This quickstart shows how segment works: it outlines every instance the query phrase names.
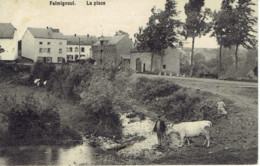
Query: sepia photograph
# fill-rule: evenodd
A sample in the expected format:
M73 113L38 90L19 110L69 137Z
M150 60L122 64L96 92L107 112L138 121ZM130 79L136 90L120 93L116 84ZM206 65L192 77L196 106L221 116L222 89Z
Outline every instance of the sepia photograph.
M258 161L258 0L57 0L0 0L0 166L17 165L168 165L256 165Z

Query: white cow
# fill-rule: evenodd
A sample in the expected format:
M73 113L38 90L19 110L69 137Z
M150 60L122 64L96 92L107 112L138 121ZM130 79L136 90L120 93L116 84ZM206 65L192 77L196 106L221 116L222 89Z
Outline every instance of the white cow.
M178 124L173 125L172 127L167 130L166 134L175 133L179 135L181 139L181 145L179 146L183 146L185 139L188 141L188 145L190 145L189 137L194 137L202 135L206 138L203 144L203 146L207 143L207 147L211 146L210 145L210 139L209 130L208 130L212 125L213 124L209 121L204 120L204 121L187 122L183 122Z

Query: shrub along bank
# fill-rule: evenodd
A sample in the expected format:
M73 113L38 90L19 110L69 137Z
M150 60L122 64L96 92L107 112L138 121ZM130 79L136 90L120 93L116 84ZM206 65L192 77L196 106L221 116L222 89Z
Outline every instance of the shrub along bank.
M50 105L48 106L44 106L38 101L33 98L33 95L30 94L21 101L18 101L15 96L5 96L0 98L0 117L1 121L0 130L0 140L1 146L8 145L26 145L45 144L49 145L58 144L65 145L79 143L82 138L78 133L69 127L60 123L60 117L58 112L55 108ZM67 140L79 140L72 142L64 142Z

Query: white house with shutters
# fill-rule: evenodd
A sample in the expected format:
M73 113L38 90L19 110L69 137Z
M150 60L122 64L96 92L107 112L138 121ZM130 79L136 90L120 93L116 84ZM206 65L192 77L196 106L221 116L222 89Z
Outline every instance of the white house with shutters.
M92 57L92 45L97 42L98 38L94 36L84 35L78 35L74 34L76 35L66 35L64 36L67 41L67 61L74 61L82 59L87 59Z
M48 28L33 28L29 27L26 31L22 38L22 56L33 60L34 62L39 61L47 63L62 63L66 62L66 49L67 41L62 33L60 33L59 29Z
M18 44L17 31L15 27L10 23L0 23L0 61L13 61L17 59L18 57Z

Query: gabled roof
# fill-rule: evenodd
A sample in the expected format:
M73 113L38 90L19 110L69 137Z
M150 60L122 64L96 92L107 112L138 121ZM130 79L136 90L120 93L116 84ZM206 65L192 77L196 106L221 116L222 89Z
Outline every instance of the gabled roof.
M118 43L119 41L125 37L125 35L120 35L116 36L113 36L111 40L106 44L108 45L114 45Z
M65 35L64 37L67 41L67 45L79 45L79 40L80 42L80 44L83 45L91 45L97 42L97 40L98 40L96 36L80 35L74 36L76 35Z
M0 38L13 38L14 36L14 32L15 34L16 28L10 23L0 23Z
M126 36L124 35L118 35L116 36L111 36L113 37L109 36L107 36L103 37L105 36L100 37L96 43L95 42L94 46L99 46L100 45L100 41L106 41L108 42L103 45L115 45Z
M65 41L64 36L63 34L59 32L59 29L45 28L47 29L43 28L35 28L29 27L28 29L32 34L35 38L39 38L52 39L64 39Z

